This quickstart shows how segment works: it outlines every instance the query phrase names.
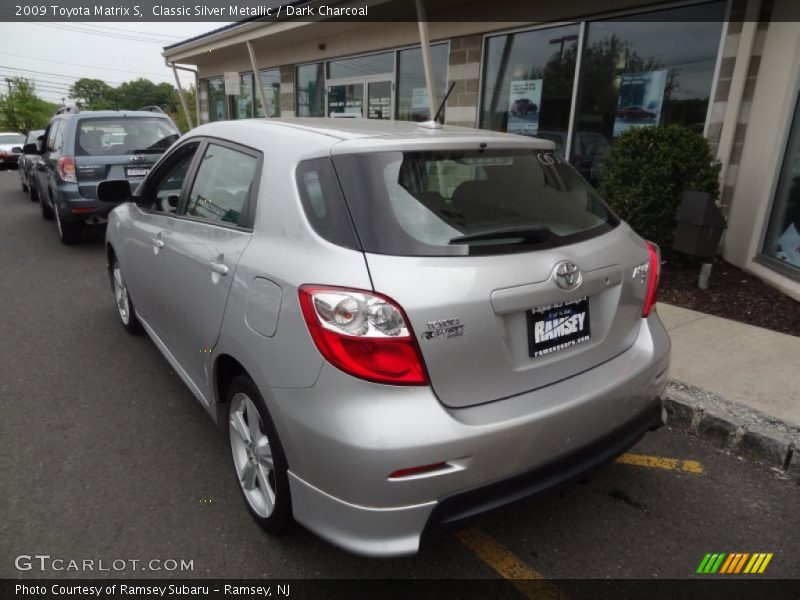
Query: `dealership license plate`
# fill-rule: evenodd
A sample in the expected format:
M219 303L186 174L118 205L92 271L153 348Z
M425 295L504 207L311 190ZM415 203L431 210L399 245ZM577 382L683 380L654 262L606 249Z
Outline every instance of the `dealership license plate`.
M529 352L531 357L536 357L559 351L589 340L590 334L589 303L586 296L577 299L532 309L528 313Z
M150 172L150 167L126 167L126 177L130 179L131 178L143 178Z

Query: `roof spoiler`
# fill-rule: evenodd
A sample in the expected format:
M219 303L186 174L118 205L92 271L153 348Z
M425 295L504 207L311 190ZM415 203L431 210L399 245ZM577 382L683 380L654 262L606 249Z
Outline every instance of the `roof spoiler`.
M57 108L56 115L65 114L76 114L80 112L79 106L72 105L74 106L64 106L58 109Z
M159 106L153 105L149 105L151 106L147 106L137 109L140 111L153 112L155 113L166 114Z

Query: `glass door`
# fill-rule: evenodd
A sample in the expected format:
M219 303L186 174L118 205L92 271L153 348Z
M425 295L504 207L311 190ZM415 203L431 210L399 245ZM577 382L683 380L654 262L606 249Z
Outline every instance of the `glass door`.
M349 82L335 81L330 83L328 87L327 100L327 110L326 114L330 117L343 116L363 117L364 84L363 80Z
M367 82L367 118L371 119L390 120L393 114L392 107L392 81L371 81Z
M372 119L389 120L393 119L393 81L385 76L374 77L342 80L344 79L329 80L327 88L327 108L326 113L328 117L359 117Z

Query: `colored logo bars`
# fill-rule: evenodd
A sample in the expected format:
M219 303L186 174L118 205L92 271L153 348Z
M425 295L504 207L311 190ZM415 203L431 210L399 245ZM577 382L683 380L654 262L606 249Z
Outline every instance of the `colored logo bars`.
M697 569L696 573L701 574L759 574L764 573L767 566L773 557L773 553L707 553Z

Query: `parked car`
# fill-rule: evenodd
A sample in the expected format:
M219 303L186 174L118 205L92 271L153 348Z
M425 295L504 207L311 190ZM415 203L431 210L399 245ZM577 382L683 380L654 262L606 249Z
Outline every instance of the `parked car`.
M110 206L96 202L96 183L109 178L126 178L133 183L141 182L157 159L180 135L176 126L166 114L160 112L140 111L80 111L74 109L59 111L46 127L42 145L26 144L25 153L38 153L34 178L35 192L39 199L43 219L49 220L55 218L60 239L65 245L81 242L83 226L104 224Z
M390 556L416 553L421 537L585 473L619 455L666 418L659 398L666 384L671 342L654 308L660 265L658 249L623 224L571 166L554 154L552 143L534 138L463 128L423 129L412 123L349 119L219 121L193 129L164 155L133 194L130 180L106 181L97 187L100 201L120 204L110 213L106 236L108 273L120 322L129 333L143 329L228 437L236 482L253 517L266 531L280 532L292 518L336 545L363 555Z
M619 108L616 112L617 117L626 119L627 120L648 120L656 118L656 113L640 106L630 106Z
M520 98L515 101L512 106L511 111L511 115L524 115L537 112L538 108L537 104L527 98Z
M18 169L23 191L29 192L31 201L38 201L38 197L35 191L35 186L30 185L35 175L34 173L35 163L38 159L37 152L21 153L19 160ZM38 140L44 134L44 130L30 130L26 136L25 143L29 150L34 149Z
M18 133L4 132L0 132L0 169L17 167L19 158L22 152L22 147L25 141L25 135Z

